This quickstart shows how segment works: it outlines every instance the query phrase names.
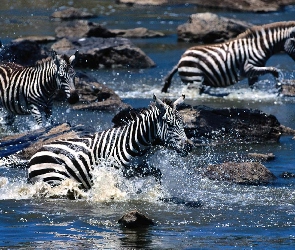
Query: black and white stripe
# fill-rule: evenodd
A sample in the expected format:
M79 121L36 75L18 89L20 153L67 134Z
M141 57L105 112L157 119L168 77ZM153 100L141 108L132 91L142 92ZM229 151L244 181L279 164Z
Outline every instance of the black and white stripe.
M65 55L59 56L55 52L53 58L45 60L33 67L24 67L20 65L12 63L7 63L0 66L0 101L8 115L4 119L7 124L12 124L16 115L23 115L32 114L39 125L42 125L42 117L41 113L44 112L46 120L50 118L52 114L52 108L53 96L58 89L62 89L65 93L70 104L78 101L79 97L75 90L74 82L75 72L72 66L72 64L75 59L76 54L69 57Z
M157 168L148 166L144 156L153 145L162 145L175 150L183 156L187 155L191 148L191 142L187 139L184 129L183 121L180 115L176 109L176 105L180 103L184 100L184 95L173 103L168 104L154 97L155 103L153 103L147 108L140 110L133 109L120 113L114 117L113 121L116 125L112 128L83 138L57 141L44 146L30 159L28 171L28 180L31 182L43 181L53 185L57 185L62 181L70 178L81 184L81 188L88 189L92 187L92 177L91 172L96 164L102 159L113 162L114 167L121 167L125 176L130 177L136 175L142 176L151 175L155 176L158 181L161 177L161 171Z
M178 71L181 80L185 83L198 83L212 87L226 87L234 84L244 78L248 78L248 82L251 87L257 81L259 76L270 73L277 79L282 76L280 70L274 67L266 67L265 65L268 59L274 54L284 51L295 61L295 21L288 22L280 22L259 26L254 26L238 36L238 38L219 44L195 46L185 51L178 63L166 77L162 91L166 93L170 86L173 75Z

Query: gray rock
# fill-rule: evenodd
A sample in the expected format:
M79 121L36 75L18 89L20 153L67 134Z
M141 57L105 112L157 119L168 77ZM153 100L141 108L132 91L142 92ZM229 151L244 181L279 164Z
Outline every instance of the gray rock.
M53 49L59 53L70 54L78 49L79 54L76 66L84 68L94 68L94 69L106 67L107 68L125 67L134 68L145 68L154 67L155 63L139 48L134 46L131 41L125 38L110 38L92 37L74 40L63 39L59 41L52 45L52 50Z
M207 167L204 173L205 176L212 180L227 181L239 184L254 185L267 184L276 179L275 175L268 170L265 166L260 163L256 162L244 162L240 163L232 162L226 162L226 163L210 165Z
M34 65L36 61L46 58L47 56L46 54L38 42L29 40L22 40L24 41L16 42L12 42L9 44L3 47L3 48L0 52L0 58L2 62L13 62L24 66L33 65Z
M93 14L88 12L81 9L78 9L73 7L69 7L62 10L56 11L51 15L52 18L67 19L77 19L90 18L95 17L97 16Z
M210 0L206 1L200 0L189 0L184 3L195 4L201 6L224 9L244 11L257 12L265 12L276 11L280 10L284 6L294 4L295 2L294 0L267 0L269 1L261 0L238 0L240 1L232 0L222 0L224 1L216 0ZM178 4L184 4L183 0L172 0L174 1L168 0L115 0L120 3L130 4L147 5Z
M135 210L136 211L131 211L127 213L118 220L118 223L125 227L130 228L141 228L146 227L152 225L154 225L154 222L150 219L148 218L144 215Z
M22 37L12 40L12 43L18 43L22 42L27 41L35 42L40 44L41 43L46 43L55 42L56 40L56 38L52 36L25 36L27 37Z
M186 125L187 137L205 141L209 140L221 143L228 143L229 141L236 142L277 142L282 134L295 135L295 131L293 129L287 128L281 125L275 116L267 114L259 110L234 108L218 108L216 109L205 106L197 106L193 107L180 108L180 112Z
M187 23L186 23L177 27L178 40L182 41L207 44L210 43L224 42L224 41L235 37L239 34L243 32L250 27L250 24L238 20L221 17L215 14L206 12L208 13L203 13L195 14L191 15Z
M165 36L165 34L161 32L149 30L147 28L139 27L138 28L130 29L122 30L124 29L112 29L109 31L119 37L138 38L148 38L161 37Z
M99 24L98 23L90 22L86 20L77 20L79 21L69 22L57 27L55 30L56 36L58 38L64 38L64 37L69 38L73 38L92 37L101 37L106 38L111 37L115 37L116 35Z

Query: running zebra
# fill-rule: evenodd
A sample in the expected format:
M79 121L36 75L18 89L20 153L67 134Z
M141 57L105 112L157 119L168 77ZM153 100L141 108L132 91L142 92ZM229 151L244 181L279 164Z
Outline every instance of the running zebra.
M180 104L185 99L184 95L173 103L169 102L163 102L154 95L154 101L148 108L127 110L120 113L113 118L114 126L113 128L87 136L83 138L56 141L42 147L29 161L28 176L29 182L44 181L54 186L60 184L60 182L69 178L77 181L83 189L90 189L93 184L91 172L101 159L112 161L114 167L121 168L125 177L153 175L159 182L162 175L159 169L148 165L145 160L147 152L155 145L162 145L175 150L183 156L186 156L191 149L191 142L185 135L183 121L180 115L176 109L176 105Z
M185 52L178 63L166 77L164 80L164 86L161 92L167 92L174 74L178 71L181 80L185 83L197 83L213 87L226 87L234 84L244 78L248 78L248 83L251 88L257 80L259 76L270 73L277 79L277 86L280 91L280 85L279 81L282 76L280 70L274 67L265 67L267 60L273 55L282 51L286 52L295 61L295 21L289 22L280 22L268 24L260 26L254 26L242 33L236 38L227 42L211 45L203 45L192 47Z
M41 112L44 112L46 120L51 119L53 96L58 88L64 91L70 104L76 103L80 98L75 90L74 82L75 72L72 65L77 54L73 55L69 57L65 55L60 56L54 52L53 58L42 60L42 62L33 67L26 67L13 63L6 63L0 66L0 101L7 113L7 114L4 118L6 124L11 125L14 121L16 115L23 115L32 114L39 126L43 124Z

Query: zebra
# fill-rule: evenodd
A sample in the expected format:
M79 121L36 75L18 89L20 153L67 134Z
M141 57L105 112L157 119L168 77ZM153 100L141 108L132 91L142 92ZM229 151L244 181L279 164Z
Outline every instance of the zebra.
M184 130L184 125L182 117L176 109L177 105L183 102L185 96L183 95L173 103L168 101L162 101L154 95L154 100L149 107L141 109L132 109L123 111L116 115L113 119L114 126L109 129L89 135L74 139L61 140L45 145L30 158L28 165L28 183L34 183L41 181L45 182L53 186L59 185L63 180L71 179L77 181L82 189L89 190L93 184L92 176L91 172L98 163L103 159L114 163L112 166L123 171L123 176L128 178L153 175L160 183L162 175L160 169L148 165L146 158L147 154L154 145L161 145L174 150L184 157L192 150L192 143L187 137Z
M58 88L65 92L67 99L70 104L76 103L79 99L78 93L76 92L74 84L75 72L73 68L73 64L78 52L69 57L66 55L58 55L54 52L51 58L44 59L33 67L26 67L13 63L5 63L0 66L0 100L7 114L4 118L5 123L8 125L12 125L16 115L25 115L32 114L35 120L40 127L43 123L42 116L43 111L45 114L45 119L48 120L52 118L52 111L53 97Z
M257 26L253 26L233 39L223 43L210 45L201 45L192 47L185 51L178 63L168 74L164 79L164 85L161 92L167 92L174 74L177 70L183 83L198 83L202 86L200 93L204 90L204 86L215 87L226 87L234 84L244 78L248 78L248 83L251 88L257 80L259 76L269 73L273 75L277 81L277 87L280 92L281 90L280 80L282 79L282 74L280 70L274 67L266 67L265 65L268 59L273 55L282 51L286 52L295 61L295 21L279 22Z

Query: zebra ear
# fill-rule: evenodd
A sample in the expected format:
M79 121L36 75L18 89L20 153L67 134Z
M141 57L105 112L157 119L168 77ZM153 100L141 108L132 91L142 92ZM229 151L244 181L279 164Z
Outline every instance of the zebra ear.
M56 51L52 50L51 54L52 52L52 58L55 64L59 67L59 63L60 65L59 60L59 59Z
M173 109L176 110L177 105L181 104L181 102L182 104L185 98L185 96L183 93L182 96L176 100L173 104Z
M158 99L154 93L153 98L156 103L157 104L161 106L162 107L166 106L165 105L159 98Z
M69 61L69 62L72 66L73 64L74 63L76 58L77 58L78 52L79 54L78 50L77 50L74 55L70 56Z

